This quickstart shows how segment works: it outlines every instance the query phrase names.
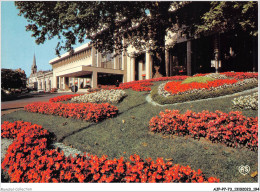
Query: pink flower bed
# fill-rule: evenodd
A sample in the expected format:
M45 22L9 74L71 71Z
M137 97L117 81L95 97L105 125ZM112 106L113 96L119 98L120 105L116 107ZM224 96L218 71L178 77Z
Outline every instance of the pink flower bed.
M240 145L246 146L252 150L257 151L258 147L258 118L247 117L243 116L241 112L235 111L237 112L232 111L228 114L220 111L213 112L205 111L198 113L188 111L184 114L180 114L178 110L165 110L165 112L160 112L159 116L154 117L150 120L149 127L152 132L156 132L160 133L178 135L189 135L194 138L198 138L204 137L209 140L213 142L218 142L226 144L227 146L231 146L236 147Z

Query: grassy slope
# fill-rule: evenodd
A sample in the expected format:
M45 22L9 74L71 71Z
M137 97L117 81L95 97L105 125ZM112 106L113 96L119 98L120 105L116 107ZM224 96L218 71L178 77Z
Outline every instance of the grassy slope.
M145 100L147 93L141 92L136 92L129 90L125 91L129 94L122 103L117 104L120 114L115 118L106 120L98 124L85 122L80 120L68 119L60 117L50 116L19 111L3 116L1 121L10 120L8 121L21 120L28 121L39 124L50 131L55 133L57 140L83 151L100 156L104 154L111 158L122 156L126 158L135 153L144 158L150 157L154 159L161 157L168 159L172 158L174 163L185 165L189 165L194 169L201 169L208 176L214 176L220 178L222 182L257 182L257 177L252 179L249 175L243 176L238 171L238 166L243 165L249 165L252 172L257 170L257 153L246 149L236 149L227 147L221 144L212 143L204 139L198 141L191 138L183 137L164 137L160 134L153 134L148 130L149 121L153 116L158 115L160 111L167 109L177 109L184 113L188 109L198 112L203 110L207 110L211 111L220 110L224 112L228 112L232 110L231 103L231 98L218 99L209 101L203 101L191 104L179 104L172 106L161 107L152 105ZM257 116L257 111L247 110L242 113L247 116ZM122 120L126 121L123 124Z

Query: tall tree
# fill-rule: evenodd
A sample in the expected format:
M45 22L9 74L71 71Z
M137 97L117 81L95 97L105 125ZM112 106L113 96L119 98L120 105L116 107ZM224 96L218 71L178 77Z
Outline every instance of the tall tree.
M86 39L91 39L94 46L101 52L111 52L114 50L123 50L131 43L137 49L147 48L153 53L157 53L156 56L158 65L162 64L164 56L163 55L164 51L166 30L173 25L171 13L174 6L182 3L145 1L117 2L102 1L74 2L59 1L57 2L30 2L18 1L14 3L20 11L19 15L23 15L30 23L26 27L27 30L33 32L32 36L36 38L36 44L44 43L48 39L58 37L60 40L56 48L56 53L59 54L60 50L73 51L72 47L77 41L82 42ZM126 41L122 43L123 37Z
M18 70L5 69L1 69L1 86L3 89L14 88L22 88L26 87L26 75L25 73Z
M167 30L179 31L191 37L197 34L204 34L210 32L223 32L229 30L229 28L238 28L248 31L253 35L257 35L257 2L191 2L187 1L183 2L177 1L121 1L123 2L109 1L48 1L44 2L16 1L15 4L20 11L19 15L23 16L31 23L26 26L27 30L33 32L32 36L36 38L36 44L44 43L48 39L56 37L60 40L56 48L57 55L62 49L73 52L73 45L78 41L82 43L85 39L90 39L95 47L101 52L112 52L115 50L123 51L130 43L138 50L148 49L155 56L154 65L164 66L165 35L167 34ZM164 73L163 66L161 73ZM123 38L125 40L123 45Z
M205 33L213 31L218 32L225 32L231 30L240 30L245 31L249 34L253 36L258 36L258 1L215 1L211 3L210 9L206 12L204 14L201 18L202 18L202 23L196 26L196 33Z

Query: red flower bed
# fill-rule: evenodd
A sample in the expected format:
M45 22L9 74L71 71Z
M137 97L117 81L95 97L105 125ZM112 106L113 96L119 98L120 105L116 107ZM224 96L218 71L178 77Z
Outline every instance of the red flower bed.
M137 85L132 86L132 90L141 92L142 91L151 91L151 88L149 87L147 87L140 85L137 84Z
M52 98L49 99L49 102L55 102L66 101L70 100L74 97L84 95L82 94L73 94L69 95L65 95L59 96Z
M236 79L242 79L257 78L258 80L258 73L242 72L223 72L225 73L220 73L226 75L228 77L232 77Z
M170 77L163 77L157 78L146 80L135 81L123 83L120 84L119 87L113 88L110 89L123 89L121 90L127 89L131 89L135 91L151 91L151 88L148 86L152 86L154 84L150 82L154 82L158 81L175 80L183 80L187 78L189 76L174 76Z
M10 122L5 121L1 126L1 137L4 138L16 138L19 133L22 132L26 132L26 131L31 125L31 123L29 122L16 121L12 123Z
M71 118L80 119L88 121L92 121L97 122L102 120L108 118L114 117L118 112L118 108L114 106L107 103L106 104L84 103L68 103L66 104L60 103L37 102L35 103L29 104L24 107L25 110L29 112L40 113L42 114L53 115L61 116L66 118L71 117Z
M217 79L219 80L209 81L207 83L191 82L193 83L182 84L182 82L174 82L176 81L166 83L165 87L164 87L166 91L167 91L173 94L177 94L177 93L189 91L195 89L206 89L208 90L215 87L219 87L225 84L233 84L237 82L237 80L233 79Z
M200 113L196 113L188 110L185 114L180 114L178 110L165 110L165 112L160 112L159 116L154 117L150 120L149 127L151 131L156 132L160 132L165 134L188 135L195 138L205 137L205 138L214 142L219 142L224 143L228 146L236 147L240 145L246 146L252 150L256 151L258 148L258 118L246 117L241 114L241 112L231 112L228 114L218 111L214 112L204 111Z
M27 183L31 182L35 183L44 182L46 183L51 182L147 182L151 183L156 182L219 182L219 179L212 177L207 179L200 169L197 171L193 170L188 166L173 165L172 162L164 162L163 158L158 158L155 162L150 159L144 160L137 155L130 156L130 161L126 161L122 158L110 160L105 156L99 158L96 156L78 156L73 158L72 156L67 157L63 154L53 149L49 149L49 133L40 126L38 125L32 125L26 122L18 122L14 123L4 122L7 126L18 125L24 128L25 131L21 131L17 136L16 140L9 147L1 168L8 173L12 182L23 182Z

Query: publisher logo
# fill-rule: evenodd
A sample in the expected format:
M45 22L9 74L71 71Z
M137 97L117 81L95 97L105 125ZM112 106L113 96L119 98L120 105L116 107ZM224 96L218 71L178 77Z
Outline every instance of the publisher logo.
M242 166L238 166L240 167L238 168L240 173L245 176L246 175L250 172L250 167L247 165L243 166L245 165L240 165Z

